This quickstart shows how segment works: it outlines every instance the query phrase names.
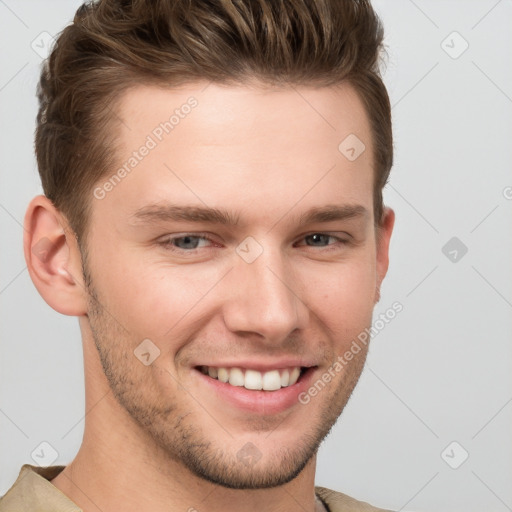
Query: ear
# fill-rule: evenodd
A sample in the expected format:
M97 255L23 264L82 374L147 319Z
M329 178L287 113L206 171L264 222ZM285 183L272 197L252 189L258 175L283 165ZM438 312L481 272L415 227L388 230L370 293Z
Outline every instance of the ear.
M375 297L374 301L375 305L380 299L380 290L382 282L387 272L389 264L389 248L390 240L394 225L395 217L394 211L390 207L385 207L384 209L382 222L377 231L376 266L377 273Z
M27 266L30 276L36 288L45 301L55 310L65 315L80 316L87 314L87 293L83 282L81 257L76 237L64 217L47 197L40 195L33 198L26 211L24 223L24 253Z

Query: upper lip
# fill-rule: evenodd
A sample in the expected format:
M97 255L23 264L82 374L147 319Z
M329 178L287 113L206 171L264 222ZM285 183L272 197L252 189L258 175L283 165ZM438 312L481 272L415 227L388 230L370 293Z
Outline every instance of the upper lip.
M226 360L222 361L201 362L193 366L198 367L202 366L220 368L238 368L255 370L263 372L279 369L298 367L312 367L317 365L310 361L293 358L285 358L277 360L266 361L251 359Z

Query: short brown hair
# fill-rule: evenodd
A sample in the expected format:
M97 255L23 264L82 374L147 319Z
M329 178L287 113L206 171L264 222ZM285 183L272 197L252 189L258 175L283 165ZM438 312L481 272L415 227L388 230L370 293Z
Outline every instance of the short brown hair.
M228 84L242 84L251 78L271 84L327 86L348 83L354 87L365 107L369 119L373 139L375 224L380 225L383 212L382 190L388 179L393 157L391 111L388 94L380 76L379 62L383 38L382 25L368 0L101 0L83 4L76 13L73 23L64 29L42 71L38 89L39 107L35 144L38 166L45 194L66 217L77 238L86 237L93 185L111 171L115 161L115 105L122 92L137 84L150 84L171 87L199 80Z

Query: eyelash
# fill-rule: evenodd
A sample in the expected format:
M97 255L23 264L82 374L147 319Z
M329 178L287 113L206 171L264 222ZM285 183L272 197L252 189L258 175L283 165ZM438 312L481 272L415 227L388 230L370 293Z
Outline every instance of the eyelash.
M185 238L189 238L206 240L217 246L219 244L206 235L199 233L190 233L177 236L170 237L158 243L166 250L176 252L188 253L192 254L196 251L200 250L202 248L184 249L180 248L173 245L173 242ZM325 251L336 250L339 244L346 246L351 244L350 240L345 239L323 232L314 232L303 236L301 240L304 240L309 237L316 235L326 236L337 241L337 243L329 244L325 246L314 246L302 245L300 246L313 248L317 247ZM210 246L206 248L212 248Z

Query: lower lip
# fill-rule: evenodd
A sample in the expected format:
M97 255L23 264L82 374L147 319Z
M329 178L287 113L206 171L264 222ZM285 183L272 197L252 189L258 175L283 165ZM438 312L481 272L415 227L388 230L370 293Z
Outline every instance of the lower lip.
M202 381L207 385L225 402L227 402L242 410L249 412L257 413L261 415L270 415L282 412L300 403L297 397L303 392L307 390L311 381L316 367L311 367L306 370L295 384L273 391L249 390L241 386L233 386L210 377L195 368L194 371Z

